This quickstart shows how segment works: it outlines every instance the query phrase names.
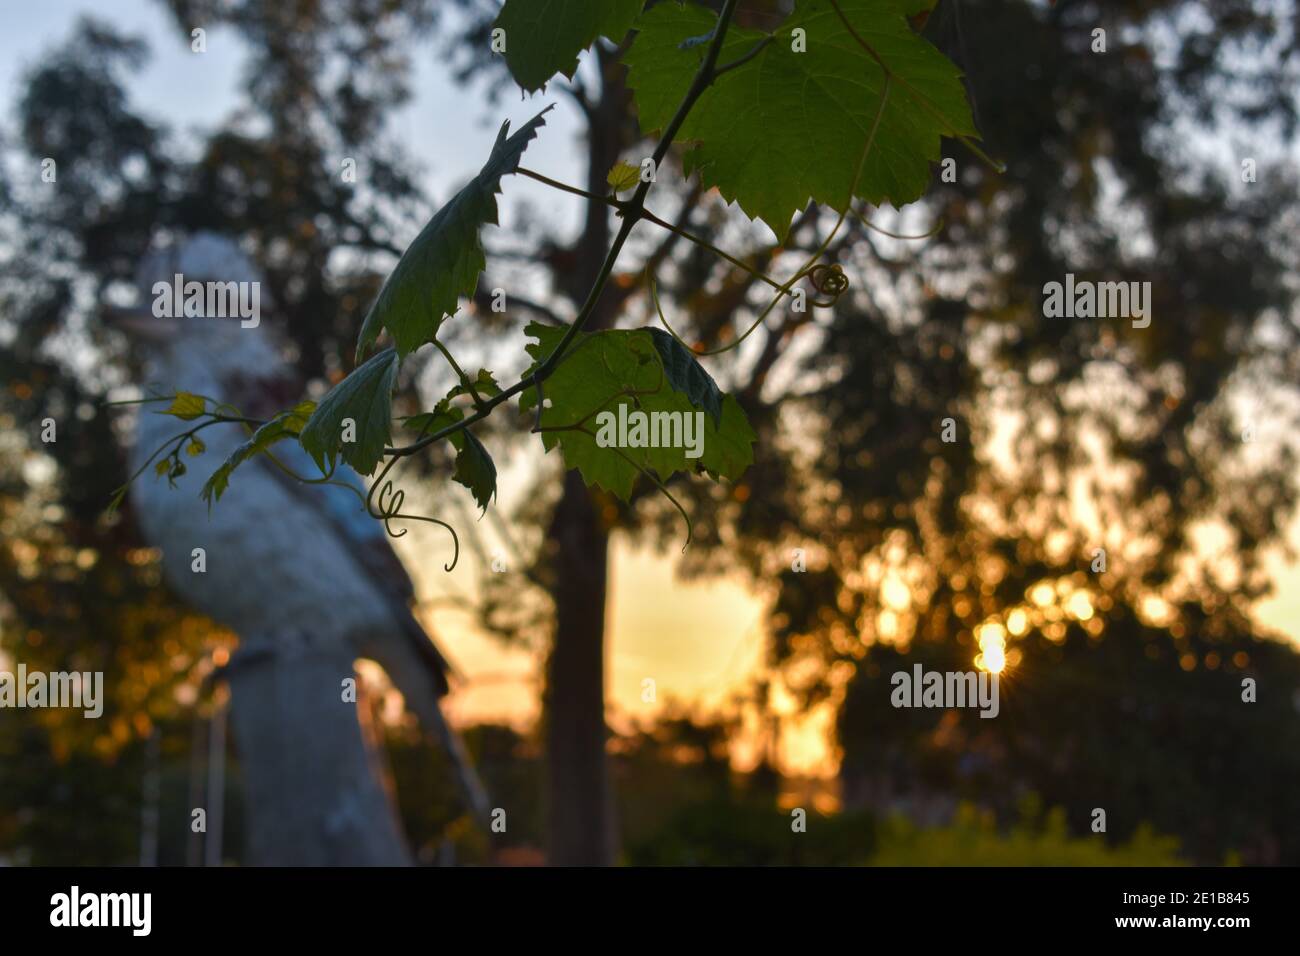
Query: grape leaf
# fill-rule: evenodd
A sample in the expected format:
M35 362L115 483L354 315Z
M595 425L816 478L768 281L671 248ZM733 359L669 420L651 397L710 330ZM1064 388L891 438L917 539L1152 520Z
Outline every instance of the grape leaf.
M243 443L234 450L226 460L205 482L200 494L210 507L226 492L232 472L245 462L285 439L297 438L307 423L316 406L315 402L303 401L286 411L280 413L262 425Z
M700 364L694 354L669 333L660 329L647 329L659 354L670 384L675 389L684 394L693 405L708 412L717 424L721 424L722 408L722 395L715 381Z
M384 328L389 332L400 355L406 355L433 339L445 318L457 310L460 296L471 296L487 263L479 234L485 224L498 224L497 196L502 177L516 171L523 153L543 123L548 107L509 136L509 121L503 123L491 154L479 174L433 216L405 252L385 282L364 321L358 340L357 353L359 359Z
M406 418L403 422L403 426L419 433L422 437L436 432L463 419L463 414L460 409L450 405L445 398L437 404L432 412L425 412ZM452 435L451 439L454 443L456 436Z
M448 439L457 452L452 478L470 490L477 504L485 510L496 493L496 468L490 454L477 438L466 429L451 434ZM450 403L455 396L467 393L462 385L457 385L431 411L409 417L403 423L404 427L417 431L422 435L432 434L463 419L463 411ZM481 395L500 393L495 382L488 370L480 370L477 386Z
M638 466L665 480L674 472L703 470L716 477L739 478L752 461L752 445L756 437L737 402L729 396L723 399L717 420L703 413L702 454L697 458L688 457L684 447L599 447L595 437L598 411L619 412L619 406L652 414L660 412L691 414L698 410L689 397L673 385L649 329L605 331L579 335L544 386L548 405L541 411L542 439L547 451L559 446L567 466L578 469L587 485L597 485L627 500L638 476ZM532 323L524 331L535 340L526 350L539 362L552 352L565 333L565 328ZM531 389L521 394L521 409L526 412L536 408L536 391ZM567 427L581 423L585 431ZM628 389L637 395L619 395Z
M757 437L738 401L730 395L725 395L722 402L720 424L707 434L705 453L700 460L700 467L715 480L724 477L735 480L739 478L753 462L753 445Z
M360 473L367 475L374 471L391 436L391 395L399 364L397 352L387 348L356 368L324 397L314 410L299 436L303 448L309 452L323 472L330 472L340 452L344 460ZM355 424L355 441L343 442L343 420L351 418Z
M176 394L171 405L159 413L173 416L186 421L194 420L206 414L206 398L192 393L181 391Z
M492 373L486 369L480 369L475 378L471 380L474 390L480 398L489 399L499 394L501 390ZM471 395L470 391L466 386L458 384L449 393L447 397L451 398L462 394Z
M604 36L617 43L625 36L644 4L644 0L507 0L493 27L505 30L505 58L515 80L529 93L540 89L558 72L571 79L577 67L578 54L590 46L598 36Z
M607 183L615 193L633 189L640 181L640 168L620 159L611 169L607 175Z
M843 212L860 163L863 169L854 194L869 203L902 206L920 197L929 185L930 163L940 158L942 136L977 136L958 67L910 28L905 15L922 7L914 0L837 0L851 31L828 0L797 0L793 11L757 56L720 76L700 98L680 130L679 140L697 143L690 157L705 186L714 187L752 218L763 220L783 242L793 217L812 200ZM663 129L686 92L705 51L680 45L715 22L714 14L700 6L659 3L639 19L637 37L625 57L643 131ZM730 28L719 61L725 64L751 51L766 35L756 30ZM883 97L885 71L854 33L887 64L894 78L872 147L863 163L863 153ZM806 52L794 51L793 29L805 30Z
M481 509L485 510L496 492L496 482L497 472L492 458L480 441L466 429L451 436L451 439L458 449L452 479L468 488Z

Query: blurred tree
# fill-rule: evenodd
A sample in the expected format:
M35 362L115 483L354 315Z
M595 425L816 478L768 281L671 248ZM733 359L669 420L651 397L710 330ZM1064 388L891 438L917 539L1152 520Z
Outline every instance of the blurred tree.
M432 754L407 727L393 728L387 736L386 745L407 836L421 862L470 864L513 863L539 859L544 840L542 827L541 760L531 739L507 726L482 723L466 733L466 743L476 755L476 765L489 795L499 795L506 813L504 830L489 836L463 812L456 794L438 786L438 781L447 779L447 761L441 751Z
M1279 641L1255 636L1250 622L1229 606L1209 614L1197 604L1176 609L1179 624L1170 629L1148 623L1120 603L1094 613L1085 604L1053 596L1051 603L1029 603L1027 620L1039 622L1012 645L1000 686L998 717L985 720L975 709L895 709L890 702L892 674L922 664L926 671L970 670L970 643L918 639L907 650L877 643L859 660L838 721L844 758L841 775L845 805L901 813L921 822L943 822L962 800L987 808L1005 823L1015 822L1021 800L1030 792L1061 808L1070 832L1089 835L1094 807L1107 811L1106 843L1122 843L1149 821L1159 832L1177 837L1185 858L1217 866L1233 855L1247 863L1278 864L1300 857L1290 820L1300 773L1300 710L1293 692L1300 684L1300 656ZM1255 681L1256 703L1243 702L1243 679ZM1059 614L1060 632L1049 620Z
M146 737L183 700L193 703L209 663L204 650L220 647L228 638L180 606L159 587L158 569L129 522L104 518L107 493L124 478L111 419L101 402L107 390L124 382L120 366L85 360L81 347L98 336L88 317L104 284L125 271L146 239L173 172L158 130L131 112L120 87L127 69L144 55L141 45L87 21L31 75L19 107L21 155L11 140L5 158L11 185L3 197L0 300L0 420L5 438L0 465L0 657L39 670L104 671L104 714L98 721L64 710L19 711L2 724L6 759L0 768L3 815L19 823L4 839L6 848L45 862L67 861L88 843L62 828L105 828L79 860L120 864L137 859L140 806L120 803L138 792L144 768L134 741ZM88 803L100 813L61 813L65 798L109 777L119 782ZM41 162L53 159L57 188L40 180ZM48 787L54 765L70 777L61 789Z
M1122 833L1144 818L1177 835L1201 859L1216 859L1232 846L1255 846L1257 860L1296 859L1283 812L1294 750L1270 742L1297 734L1295 650L1261 640L1251 604L1269 589L1267 545L1281 544L1296 502L1295 273L1296 178L1285 159L1295 128L1295 5L1059 2L1055 7L965 1L942 5L927 29L966 70L988 148L1009 163L1003 176L955 155L959 176L926 201L947 227L909 258L899 244L864 234L854 245L853 261L867 288L837 309L780 400L796 434L827 437L785 483L758 480L737 522L756 533L746 558L761 575L776 579L774 656L806 699L849 693L840 728L847 774L903 758L915 775L934 747L904 727L931 721L922 711L887 715L888 672L937 658L949 669L970 669L985 639L1010 645L1004 708L1033 699L1032 716L931 727L922 736L955 734L944 768L968 765L956 752L984 737L1009 754L990 763L981 796L997 804L1027 786L1069 805L1071 826L1087 824L1077 800L1124 807ZM1072 272L1082 278L1150 281L1152 324L1042 318L1042 285ZM1275 693L1269 707L1241 703L1237 678L1268 674ZM791 571L788 548L808 547L808 573ZM1109 33L1107 53L1091 51L1096 27ZM1000 797L992 781L1001 772L1014 781ZM1031 598L1046 583L1053 598L1040 607ZM1244 182L1244 159L1255 161L1258 177ZM955 426L956 442L943 441L945 419Z
M791 807L786 807L765 768L743 775L732 770L728 744L736 729L732 721L698 715L670 702L653 725L619 739L614 764L626 861L632 865L846 865L864 862L874 850L877 824L871 812L859 811L826 816L807 806L802 828L796 830Z

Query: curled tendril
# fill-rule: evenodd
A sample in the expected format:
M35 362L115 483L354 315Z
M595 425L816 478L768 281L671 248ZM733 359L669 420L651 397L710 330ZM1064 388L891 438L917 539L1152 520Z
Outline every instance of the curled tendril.
M813 265L806 274L810 283L822 298L813 299L812 304L818 307L832 307L850 286L850 280L839 264L822 264Z
M373 517L383 521L385 530L391 537L399 538L405 535L409 529L394 530L390 522L396 520L415 520L436 524L446 529L452 538L454 550L451 562L444 565L444 571L451 572L458 562L459 552L459 540L454 528L449 524L435 517L400 513L405 496L404 490L396 489L392 480L386 477L400 459L392 458L387 463L372 486L366 500L366 511Z
M389 522L400 516L400 511L405 495L404 490L394 490L393 480L385 480L382 484L378 496L378 505L379 515L383 521L387 532L391 537L398 538L404 536L409 529L393 530Z

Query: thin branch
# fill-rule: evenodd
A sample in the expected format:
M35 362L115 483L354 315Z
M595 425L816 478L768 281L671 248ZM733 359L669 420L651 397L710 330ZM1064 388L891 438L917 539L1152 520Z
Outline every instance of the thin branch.
M622 211L627 204L610 195L601 195L579 187L564 183L527 168L520 166L516 171L520 174L538 181L555 189L583 197L593 201L604 203Z
M578 315L554 350L539 366L539 373L546 375L553 371L562 355L589 320L623 247L640 218L652 181L642 179L623 213L624 220L602 264L592 288ZM695 104L716 78L715 67L738 0L725 0L705 57L678 109L664 130L651 158L656 169L661 164L681 127Z
M751 275L755 278L778 290L782 288L781 284L771 277L734 256L710 242L694 234L683 228L675 226L645 209L642 213L643 218L711 252Z
M265 423L258 420L236 416L214 415L209 420L171 437L164 441L127 480L117 491L123 491L131 484L153 464L155 459L170 447L177 452L185 441L190 439L199 432L214 424L225 423L241 423L251 426L259 426Z
M668 222L649 210L643 208L638 212L639 217L683 238L746 271L774 288L779 289L780 285L776 280L756 270L751 266L707 240L678 225ZM591 201L602 202L622 212L626 211L629 204L609 195L602 195L558 181L531 170L521 167L517 171L521 174L534 179L556 189L586 198Z
M576 75L569 84L561 84L560 91L570 97L584 115L589 119L593 116L590 100L587 94L585 85Z
M552 325L559 326L566 324L559 314L549 307L532 299L520 296L512 292L508 297L509 304L513 307L518 307L536 314ZM486 283L480 283L480 287L476 292L473 300L476 308L491 310L492 296L486 289Z
M749 62L757 56L775 39L775 35L768 35L761 40L749 51L737 59L718 68L715 72L715 78L721 76L730 71L738 68Z
M643 263L640 269L656 272L672 253L681 237L676 232L668 231L661 242ZM690 219L703 193L702 186L698 179L691 186L677 215L677 226L682 227ZM636 282L621 282L616 284L609 291L611 309L618 310L633 295L637 288Z
M469 394L476 408L482 407L483 399L474 386L472 381L459 365L445 345L435 337L432 341L436 348L440 351L455 373L461 385Z
M685 552L693 539L693 524L688 513L682 505L667 488L665 484L653 471L637 462L616 445L609 445L606 450L614 452L639 473L651 481L656 487L672 504L681 515L686 525L687 536L681 551ZM589 436L595 441L597 436L582 425L586 419L591 417L590 413L579 423L572 425L547 427L542 431L577 431ZM616 395L609 400L620 397Z

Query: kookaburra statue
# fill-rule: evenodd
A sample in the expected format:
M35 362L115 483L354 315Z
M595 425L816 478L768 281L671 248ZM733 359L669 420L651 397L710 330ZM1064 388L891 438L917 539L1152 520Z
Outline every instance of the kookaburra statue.
M248 792L251 855L255 862L296 864L401 863L409 859L374 750L365 745L354 700L345 690L358 656L381 664L420 724L446 748L468 807L481 820L489 813L484 795L458 737L444 719L439 700L448 692L447 663L412 612L413 586L380 524L368 515L355 494L341 487L303 484L261 456L242 465L223 497L211 510L198 494L205 479L248 435L242 426L221 422L200 433L205 450L172 485L147 472L131 486L132 508L148 541L161 550L164 578L182 598L240 636L240 646L229 665L235 737ZM140 306L110 311L144 365L146 393L167 394L185 391L228 403L249 418L267 418L302 398L273 333L259 269L233 240L203 232L150 252L140 264L137 280ZM140 406L131 458L132 472L185 424L147 404ZM301 476L320 475L308 455L292 440L275 445L276 459ZM203 308L183 308L191 282L216 291ZM341 464L333 476L364 492L362 479Z

